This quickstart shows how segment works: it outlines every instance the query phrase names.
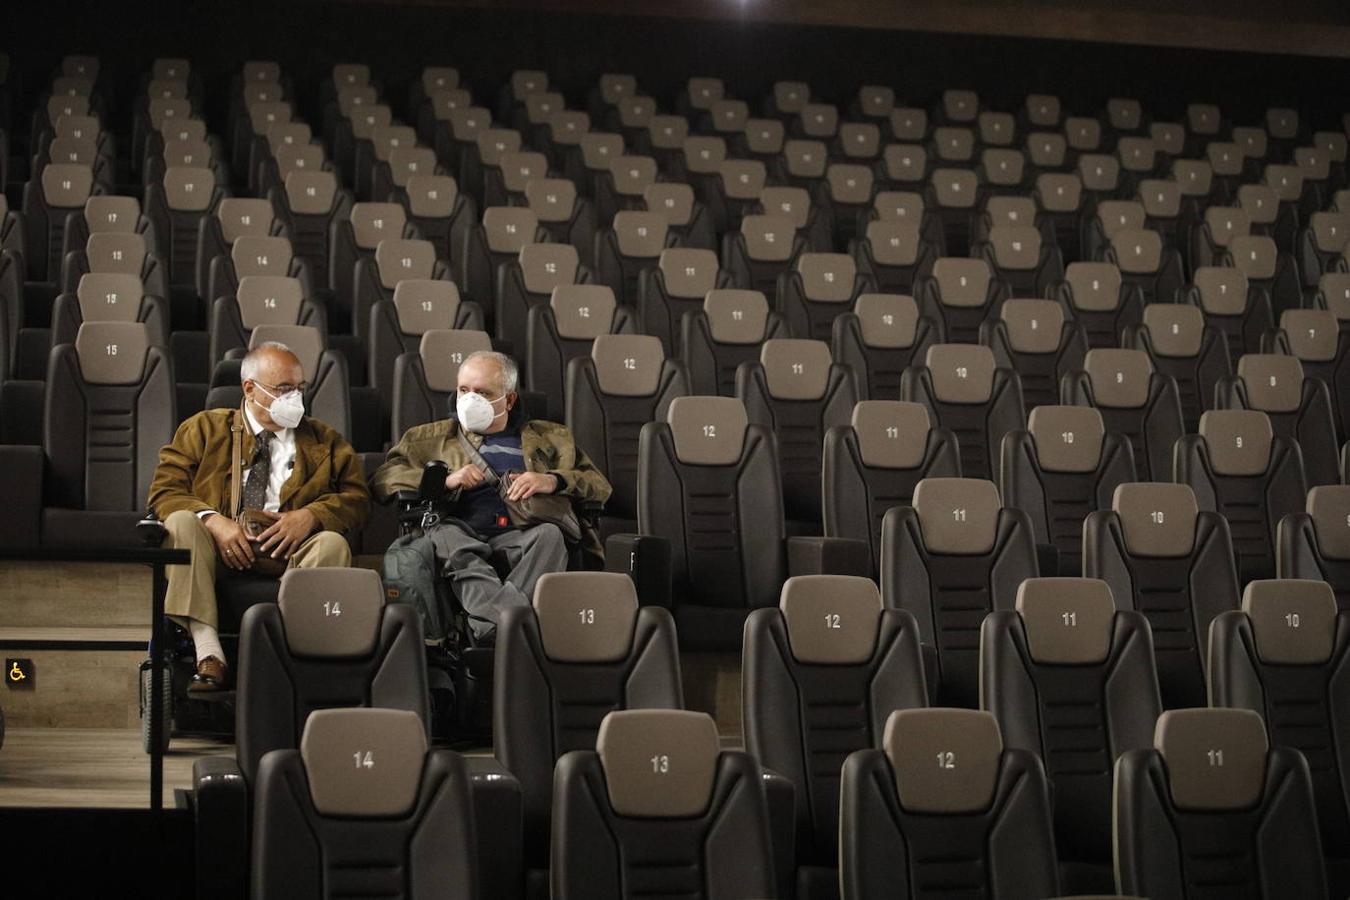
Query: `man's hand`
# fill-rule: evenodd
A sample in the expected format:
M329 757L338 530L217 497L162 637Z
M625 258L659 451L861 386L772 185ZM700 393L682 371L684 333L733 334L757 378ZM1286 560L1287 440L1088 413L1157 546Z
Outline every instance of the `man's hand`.
M523 472L514 474L510 480L506 495L507 499L518 502L535 494L551 494L557 490L557 480L552 474L546 473Z
M238 570L248 569L254 563L254 554L242 527L229 517L219 514L214 514L205 518L203 524L214 540L221 560L230 568Z
M306 508L276 514L276 521L258 536L260 552L268 553L272 558L288 559L297 547L319 527L318 518Z
M450 490L460 489L469 490L475 488L485 480L485 476L482 470L475 465L470 464L464 466L446 477L446 488Z

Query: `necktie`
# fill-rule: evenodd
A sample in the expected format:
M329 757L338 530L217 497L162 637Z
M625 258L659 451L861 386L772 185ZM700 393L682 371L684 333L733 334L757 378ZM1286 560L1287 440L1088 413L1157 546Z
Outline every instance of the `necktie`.
M264 428L255 438L255 451L250 470L243 489L242 498L243 508L264 509L270 477L271 461L270 444L275 435Z

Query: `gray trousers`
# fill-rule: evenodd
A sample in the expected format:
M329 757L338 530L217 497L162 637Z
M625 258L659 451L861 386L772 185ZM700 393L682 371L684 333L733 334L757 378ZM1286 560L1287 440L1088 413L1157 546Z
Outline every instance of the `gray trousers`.
M566 571L568 553L561 530L551 524L539 524L524 530L513 530L481 540L456 522L446 522L429 529L426 534L433 542L437 559L442 565L442 575L448 579L461 605L469 617L475 638L486 639L494 634L503 609L512 606L531 606L535 584L543 574ZM498 567L508 572L504 580L498 573Z

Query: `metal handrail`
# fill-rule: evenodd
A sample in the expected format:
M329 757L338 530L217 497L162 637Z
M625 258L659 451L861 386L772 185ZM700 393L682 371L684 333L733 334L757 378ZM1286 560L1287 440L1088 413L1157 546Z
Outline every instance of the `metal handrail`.
M152 609L150 663L151 667L150 742L150 809L155 812L162 811L163 767L162 733L167 724L163 721L164 665L160 651L164 638L164 604L167 587L166 565L190 565L191 555L189 549L166 549L137 546L133 547L101 549L39 547L35 548L0 547L0 561L75 562L137 564L150 566L152 573Z

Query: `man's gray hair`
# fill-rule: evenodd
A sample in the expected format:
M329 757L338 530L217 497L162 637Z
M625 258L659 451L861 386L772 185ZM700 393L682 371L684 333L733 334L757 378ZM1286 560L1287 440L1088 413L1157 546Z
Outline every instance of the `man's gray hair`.
M265 341L248 351L241 363L240 371L241 382L251 380L256 381L263 356L269 351L275 351L287 353L298 361L298 357L290 347L280 341Z
M473 352L467 356L461 364L461 368L473 361L480 360L487 360L496 364L501 372L501 387L503 395L518 391L519 374L516 362L508 355L495 351L480 351Z

